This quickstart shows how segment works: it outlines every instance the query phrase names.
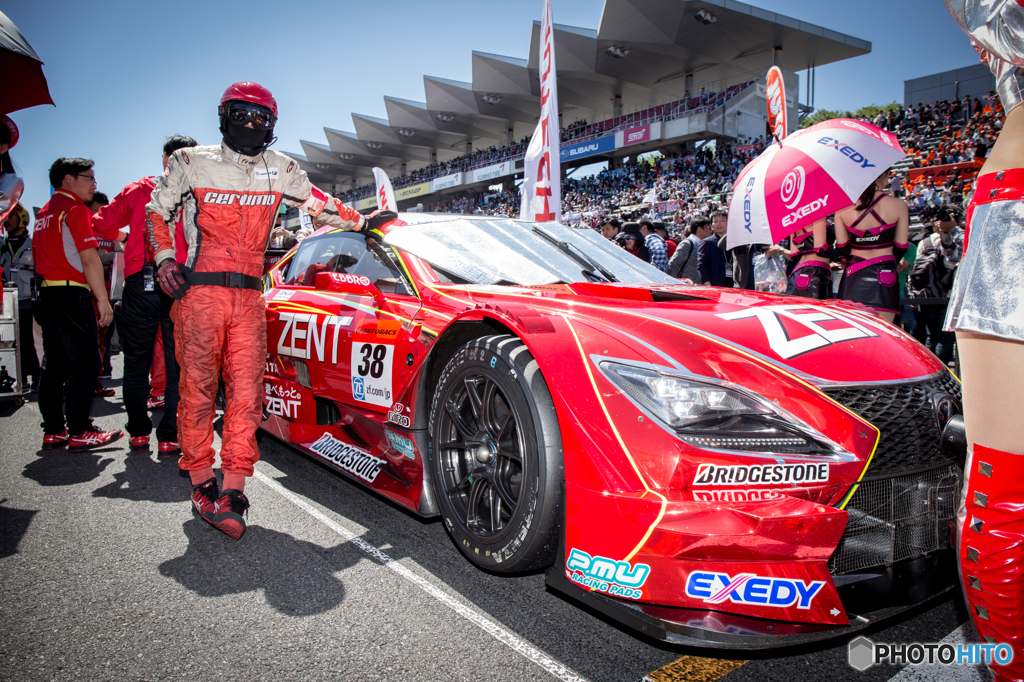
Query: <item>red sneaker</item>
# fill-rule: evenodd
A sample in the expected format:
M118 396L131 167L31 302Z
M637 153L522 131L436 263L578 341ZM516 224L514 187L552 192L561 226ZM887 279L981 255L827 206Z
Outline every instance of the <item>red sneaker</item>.
M223 492L213 505L211 509L203 514L203 518L216 528L233 539L239 540L246 531L246 524L243 516L247 511L250 505L243 492L234 489L230 489Z
M68 441L68 448L70 452L78 452L104 446L119 440L123 435L122 430L113 430L104 432L95 430L94 426L79 435L70 437Z
M158 459L166 459L180 454L179 442L161 441L158 444Z
M96 391L96 396L101 397L114 397L116 394L115 390L111 388L105 388L101 386L97 386Z
M216 478L212 478L203 483L192 486L191 500L193 513L207 521L207 514L212 514L213 508L216 501L220 494Z
M149 437L147 434L146 436L132 437L130 439L130 452L147 452L150 450Z
M42 449L47 450L54 449L58 449L65 446L67 444L69 437L66 427L60 434L44 434L43 444Z
M156 409L161 409L165 407L165 396L153 396L148 399L147 404L147 409L153 410Z

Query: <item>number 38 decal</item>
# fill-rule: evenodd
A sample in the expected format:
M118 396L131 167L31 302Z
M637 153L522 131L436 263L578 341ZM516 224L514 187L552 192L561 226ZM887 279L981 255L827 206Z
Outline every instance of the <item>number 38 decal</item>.
M358 325L353 338L351 363L352 371L352 395L355 400L385 407L390 407L394 400L392 379L396 340L401 326L399 321L366 319Z

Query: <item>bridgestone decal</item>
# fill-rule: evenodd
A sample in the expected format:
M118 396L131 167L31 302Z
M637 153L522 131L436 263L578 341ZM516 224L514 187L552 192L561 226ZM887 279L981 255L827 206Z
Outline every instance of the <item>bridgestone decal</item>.
M693 486L763 485L803 483L826 483L829 479L829 463L788 463L782 464L748 465L728 465L700 464L693 482Z
M372 456L368 453L356 447L338 440L326 432L316 442L309 446L310 450L320 456L336 464L343 469L364 480L373 483L385 461Z

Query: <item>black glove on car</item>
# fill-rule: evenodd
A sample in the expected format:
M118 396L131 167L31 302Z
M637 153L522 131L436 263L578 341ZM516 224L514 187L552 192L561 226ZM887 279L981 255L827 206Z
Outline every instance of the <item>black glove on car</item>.
M378 210L367 216L364 226L361 231L367 231L374 230L390 222L398 217L396 212L388 210Z

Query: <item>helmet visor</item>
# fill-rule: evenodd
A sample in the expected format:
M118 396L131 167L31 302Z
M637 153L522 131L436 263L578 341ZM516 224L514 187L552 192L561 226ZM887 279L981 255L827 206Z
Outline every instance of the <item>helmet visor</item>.
M228 115L230 122L243 126L251 122L255 129L265 131L271 130L276 122L276 118L268 108L253 103L238 101L232 101L227 104Z

